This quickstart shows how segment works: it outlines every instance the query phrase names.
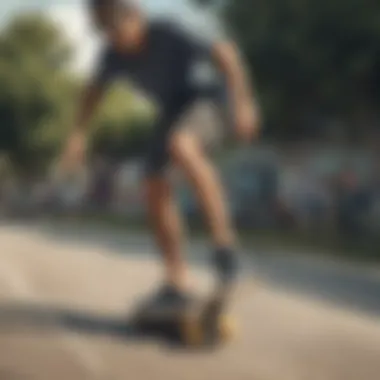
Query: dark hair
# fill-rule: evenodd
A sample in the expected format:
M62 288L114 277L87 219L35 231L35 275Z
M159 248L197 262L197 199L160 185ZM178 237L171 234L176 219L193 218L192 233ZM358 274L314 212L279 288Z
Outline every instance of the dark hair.
M132 5L130 1L128 0L88 0L88 5L90 9L94 9L103 7L107 6L116 7L127 7Z

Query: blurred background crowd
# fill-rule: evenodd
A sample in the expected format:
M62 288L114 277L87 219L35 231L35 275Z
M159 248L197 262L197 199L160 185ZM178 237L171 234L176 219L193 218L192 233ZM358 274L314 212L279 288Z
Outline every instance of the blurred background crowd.
M305 241L317 245L323 243L341 248L346 254L354 248L357 255L380 256L380 5L366 0L310 0L306 1L272 0L260 1L202 1L198 21L210 26L205 15L218 17L234 36L245 54L263 109L265 120L262 139L243 149L229 143L215 158L224 179L235 220L245 235L264 234L280 240L291 236L295 243ZM91 130L91 149L87 171L61 181L54 174L54 166L64 140L69 131L79 90L85 78L85 73L73 69L71 64L77 52L60 23L48 12L28 9L2 22L0 46L0 213L5 218L95 215L100 218L115 215L130 223L145 223L143 195L139 186L139 162L136 158L143 152L154 112L124 84L113 88L94 121ZM178 197L191 225L200 227L202 219L192 196L182 181L178 179ZM195 19L196 4L180 10L181 14Z

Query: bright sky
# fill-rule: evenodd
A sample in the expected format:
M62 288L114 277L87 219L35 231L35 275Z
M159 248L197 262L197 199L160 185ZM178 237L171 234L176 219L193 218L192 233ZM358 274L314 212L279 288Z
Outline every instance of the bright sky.
M85 0L0 0L0 24L7 22L17 13L37 9L45 11L60 25L76 49L76 53L75 62L73 62L74 68L83 72L89 72L93 67L99 42L91 29L87 19L84 6ZM153 16L163 14L166 16L170 16L187 24L195 30L203 30L213 28L210 15L205 12L204 10L200 11L192 6L189 0L138 0L145 9Z
M77 7L85 4L86 0L2 0L0 3L0 17L2 22L16 12L23 11L30 9L45 9L63 6L68 6ZM160 11L160 9L164 9L181 8L187 4L188 0L139 0L143 5L148 7L153 11Z

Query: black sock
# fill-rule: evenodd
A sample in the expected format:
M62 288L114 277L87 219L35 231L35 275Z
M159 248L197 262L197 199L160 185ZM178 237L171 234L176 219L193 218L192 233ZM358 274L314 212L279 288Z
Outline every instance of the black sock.
M215 249L213 259L213 264L217 272L219 279L223 281L230 281L235 279L239 271L239 267L238 258L234 248L226 247L220 247Z

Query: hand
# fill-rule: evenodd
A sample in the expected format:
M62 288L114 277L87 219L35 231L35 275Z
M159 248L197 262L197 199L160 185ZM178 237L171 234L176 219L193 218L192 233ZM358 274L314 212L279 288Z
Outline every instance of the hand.
M239 102L235 109L235 125L237 134L240 139L245 142L250 142L257 137L259 132L260 126L260 119L259 112L255 106L249 101L244 102Z
M85 156L87 148L87 138L85 132L76 130L70 136L67 143L62 155L60 165L60 169L65 173L69 173L79 169L80 167L84 165Z

